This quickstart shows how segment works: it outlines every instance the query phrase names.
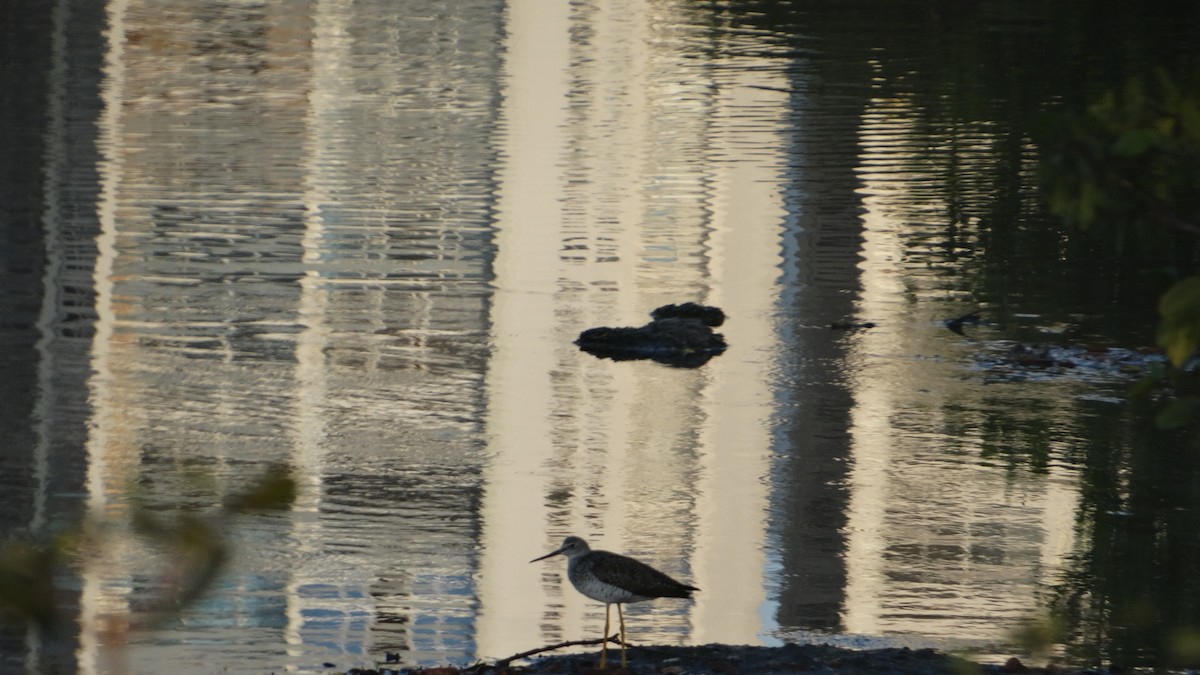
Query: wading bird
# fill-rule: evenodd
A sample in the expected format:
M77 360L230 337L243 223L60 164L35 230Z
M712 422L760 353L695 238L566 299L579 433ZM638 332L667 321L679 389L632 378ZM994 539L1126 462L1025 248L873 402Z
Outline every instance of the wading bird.
M605 669L610 619L610 605L617 604L620 624L621 665L624 670L627 664L625 627L621 604L636 602L665 597L690 598L692 592L700 589L682 583L640 561L618 554L601 550L591 550L585 540L569 535L558 549L531 561L536 562L557 555L565 555L568 560L568 578L579 593L606 605L605 638L602 648L599 669Z

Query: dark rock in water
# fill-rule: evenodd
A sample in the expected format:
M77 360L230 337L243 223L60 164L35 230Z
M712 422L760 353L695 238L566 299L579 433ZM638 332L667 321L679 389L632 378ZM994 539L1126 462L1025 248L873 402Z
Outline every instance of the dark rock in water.
M727 346L722 335L714 332L706 325L696 320L669 318L654 321L641 327L599 327L583 331L575 343L584 348L604 348L649 354L670 352L723 351Z
M723 336L715 332L704 319L673 316L660 316L661 311L685 306L670 305L654 311L655 320L641 327L598 327L583 331L575 342L582 350L599 357L615 360L648 359L678 367L699 367L728 347ZM713 320L714 310L723 322L724 314L719 309L686 303L704 311L708 320Z
M654 310L651 314L652 318L656 320L671 318L693 319L711 327L718 327L724 323L726 316L720 308L702 305L691 302L687 302L678 305L674 304L662 306Z
M978 325L981 321L981 310L978 309L971 312L955 318L945 320L944 324L948 329L957 334L965 336L963 325Z
M875 328L876 324L873 322L836 322L829 325L831 330L845 330L850 331L854 330Z

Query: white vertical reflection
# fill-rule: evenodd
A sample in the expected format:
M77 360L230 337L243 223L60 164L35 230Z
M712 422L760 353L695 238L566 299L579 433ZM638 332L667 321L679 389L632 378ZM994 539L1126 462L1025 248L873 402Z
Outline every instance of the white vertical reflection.
M125 76L124 68L126 0L114 0L107 5L105 80L100 92L104 106L100 117L97 144L102 158L98 170L101 190L98 209L99 232L94 278L96 322L91 354L91 382L92 417L87 440L87 506L90 517L102 519L110 515L110 493L126 488L127 475L122 466L123 461L135 461L136 457L115 442L124 420L108 389L113 384L112 354L117 307L114 298L113 270L117 254L118 226L116 208L124 167L115 139L121 135ZM125 664L105 662L122 657L120 652L104 649L106 631L120 631L119 626L109 626L108 622L119 621L127 614L131 580L114 576L112 570L122 568L108 560L89 557L81 565L82 586L80 596L80 642L77 656L80 673L120 672ZM105 548L104 555L116 559L124 553L113 546Z
M783 70L758 57L751 68L710 68L685 46L689 40L713 39L689 21L689 7L634 1L564 6L515 1L508 8L496 246L487 427L492 458L484 472L477 647L480 657L500 657L554 640L597 637L604 610L566 587L562 560L526 564L569 532L589 538L594 545L634 553L702 588L695 604L668 601L633 618L640 641L761 641L764 543L771 404L768 373L775 343L772 319L778 291L782 206L780 140L785 104ZM688 300L726 305L735 318L722 328L734 349L696 371L598 360L570 345L582 327L644 323L655 305Z
M327 439L325 403L329 390L325 353L331 339L327 316L330 297L320 266L326 231L321 205L334 201L324 186L337 183L336 176L328 181L321 168L336 165L325 155L332 154L336 135L329 109L338 98L348 94L340 89L354 79L338 75L345 72L350 42L345 39L346 21L350 15L349 0L318 0L312 8L314 29L311 58L312 77L308 91L305 181L305 220L301 243L304 274L300 279L299 322L303 327L296 337L296 394L293 399L292 470L297 482L297 498L292 508L298 557L304 561L316 559L323 537L319 518L323 492L322 479L327 461L324 450ZM283 635L290 657L302 657L307 606L303 591L305 585L328 582L321 576L300 565L291 568L285 591L287 626Z
M747 116L760 121L757 126L721 134L715 148L722 161L715 164L711 271L716 281L710 301L729 310L730 320L722 329L734 349L706 366L711 371L711 386L705 390L707 422L702 440L705 446L703 480L697 485L702 533L698 548L696 574L703 592L692 638L694 642L756 643L774 625L761 625L763 618L767 482L763 479L769 469L771 394L769 389L775 308L780 259L780 226L786 216L779 182L782 157L744 151L768 140L774 131L782 136L785 79L782 64L758 57L753 64L724 64L734 76L722 85L713 117L723 125ZM780 136L772 147L788 146Z
M864 201L860 317L881 327L856 334L858 353L869 356L855 380L851 430L853 441L846 545L847 585L843 619L846 632L878 635L911 632L913 612L921 611L920 633L936 641L1005 640L1011 627L1037 609L1039 585L1052 581L1073 545L1073 525L1078 496L1070 470L1053 461L1043 476L1015 470L1003 478L980 461L956 461L955 450L978 454L984 441L979 422L967 424L951 415L983 416L993 404L978 402L1006 385L996 384L983 393L975 379L947 377L943 365L913 356L948 352L959 340L938 324L964 306L934 276L897 273L898 264L910 263L912 241L945 227L937 207L907 218L898 209L920 201L908 191L937 179L926 147L904 147L905 139L921 137L909 127L918 116L904 100L876 101L862 130ZM1022 390L1022 396L1036 401L1039 415L1072 417L1071 398L1047 385L1041 390ZM967 140L957 142L952 159L965 165L991 157L991 152L973 152ZM976 147L986 149L996 145L989 129L974 129ZM912 323L914 315L929 318L927 330L890 328ZM964 168L965 175L986 175L988 166ZM1025 401L1014 397L1011 417L1016 420ZM932 584L944 590L930 595Z
M885 512L889 503L888 477L891 467L889 426L895 403L889 396L895 392L888 387L868 386L857 388L854 393L854 407L850 412L854 462L851 469L845 558L847 570L844 612L844 628L849 633L876 635L883 633L880 600L886 592L884 562L887 544L883 538L886 531ZM871 320L885 326L903 321L904 306L885 303L881 308L871 302L876 298L903 298L902 276L879 273L868 264L861 274L862 303L880 312L887 308L894 310L893 316L871 315ZM863 257L869 260L888 260L901 245L898 235L879 214L868 206L864 219ZM869 334L862 339L871 340Z
M553 266L561 238L558 226L562 194L560 159L565 149L564 123L566 115L569 4L514 0L507 9L503 100L500 120L504 135L498 204L499 222L496 234L495 287L492 303L492 354L487 385L488 433L494 453L485 469L478 588L481 606L477 624L477 650L480 655L503 656L515 645L536 645L541 631L533 610L543 603L540 571L517 566L542 548L546 541L542 527L547 477L542 469L551 452L552 420L548 414L554 394L549 376L554 366L554 352L542 349L544 337L554 333Z

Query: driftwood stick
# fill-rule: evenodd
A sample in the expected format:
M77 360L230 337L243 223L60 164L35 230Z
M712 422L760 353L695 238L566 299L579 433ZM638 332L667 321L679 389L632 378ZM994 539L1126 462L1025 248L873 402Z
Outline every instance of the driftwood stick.
M510 656L497 662L493 667L497 671L502 671L506 670L511 662L522 659L541 653L555 650L566 647L577 646L588 646L602 644L606 642L612 642L619 645L619 633L614 633L613 635L605 638L597 638L585 640L566 641L556 644L533 649Z

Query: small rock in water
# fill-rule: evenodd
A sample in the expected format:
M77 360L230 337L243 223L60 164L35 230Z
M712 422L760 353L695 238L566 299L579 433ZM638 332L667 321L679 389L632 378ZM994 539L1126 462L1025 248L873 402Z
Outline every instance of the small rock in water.
M980 313L982 311L977 309L971 312L955 318L945 320L944 325L953 332L960 335L965 335L963 328L964 324L979 324L981 320Z
M1017 657L1012 657L1006 661L1002 668L1005 673L1025 673L1029 670Z
M692 319L697 320L707 326L718 327L724 323L726 316L720 308L702 305L692 302L687 302L680 304L665 305L655 309L651 314L652 318L656 320L671 318Z
M596 356L618 360L649 359L677 367L698 367L726 349L727 345L722 335L713 331L711 327L724 321L724 313L718 308L685 303L660 307L652 313L654 320L640 327L597 327L584 330L575 342L581 349Z
M831 330L847 330L868 329L873 328L877 325L873 322L836 322L829 325Z

